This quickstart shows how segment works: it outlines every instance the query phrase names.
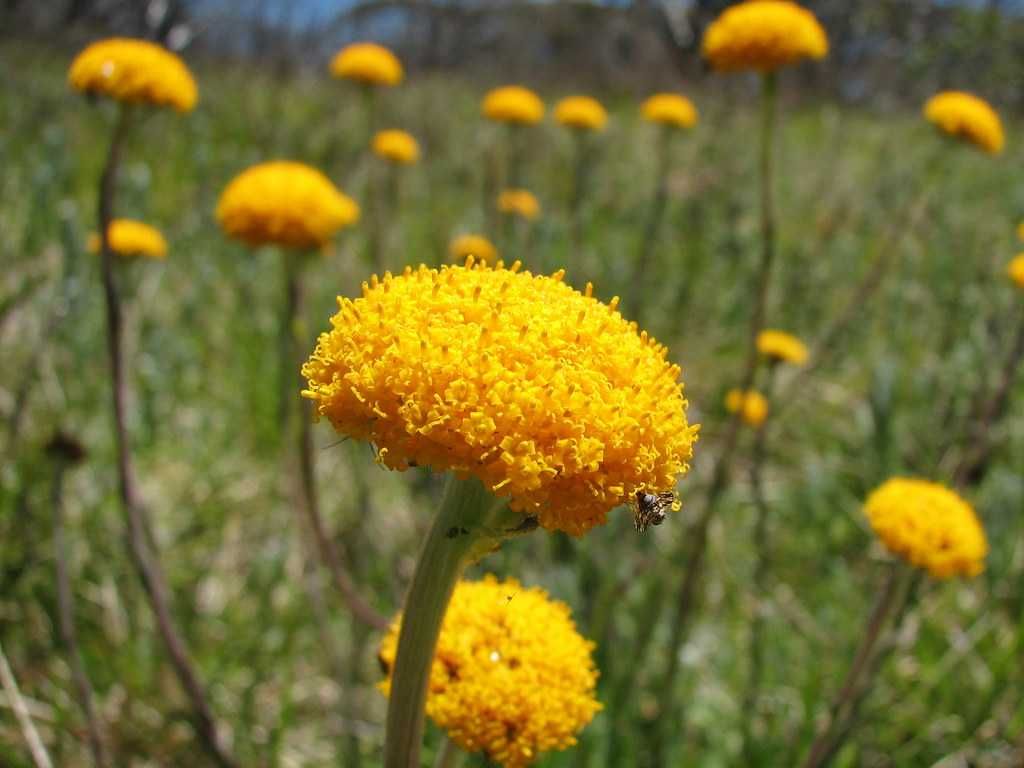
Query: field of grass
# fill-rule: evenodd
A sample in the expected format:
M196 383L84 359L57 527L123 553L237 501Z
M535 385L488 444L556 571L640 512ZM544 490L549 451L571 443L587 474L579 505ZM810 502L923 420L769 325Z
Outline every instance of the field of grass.
M1005 275L1024 201L1020 132L1010 123L1007 152L996 159L937 137L910 104L904 114L873 114L802 101L785 89L776 163L779 253L768 305L768 325L794 332L815 348L883 253L888 267L819 366L798 381L783 370L763 468L770 546L768 576L755 580L750 459L754 433L744 429L731 481L711 526L700 610L682 648L669 648L669 603L682 578L686 529L699 513L727 420L722 397L741 375L758 257L756 88L739 77L692 95L702 113L698 127L675 141L666 217L641 275L639 250L656 180L653 128L640 121L634 98L609 97L610 125L598 140L584 200L584 245L573 254L566 210L572 176L570 136L550 120L530 133L524 178L545 209L536 224L507 231L498 246L536 273L569 265L566 281L607 301L616 295L682 366L692 422L703 425L692 469L678 487L684 510L639 538L625 508L579 541L541 531L507 544L468 574L513 576L570 604L582 633L597 641L604 710L582 734L580 748L542 759L543 766L649 766L655 731L668 735L664 766L797 765L840 684L891 558L877 542L860 509L868 492L890 476L908 473L946 482L970 443L966 416L980 387L994 387L1024 302ZM495 231L485 180L496 172L503 133L478 118L481 84L427 76L381 95L380 122L418 136L424 160L401 173L399 209L375 213L366 200L373 159L357 94L323 74L276 80L266 73L199 66L200 105L190 116L155 111L139 123L127 144L115 210L161 228L171 245L168 260L125 265L126 339L132 392L128 422L144 500L174 596L174 609L236 756L246 766L379 766L386 700L378 691L377 634L354 622L314 559L295 511L297 487L287 428L281 419L278 339L285 284L280 252L247 250L223 237L212 214L219 194L232 176L256 161L289 157L321 168L367 208L365 218L310 270L305 338L326 328L338 294L352 296L374 268L366 256L368 221L382 215L387 266L445 263L448 240L462 231ZM95 225L96 187L114 111L68 91L62 53L25 47L4 54L5 93L0 102L0 410L4 423L0 475L0 641L56 765L90 765L82 721L56 624L50 464L42 448L57 428L79 436L89 457L66 478L67 523L79 640L112 752L122 765L206 765L125 547L123 514L118 501L99 265L83 246ZM972 580L926 581L895 633L837 766L1020 766L1024 735L1024 377L1018 377L1008 413L991 434L997 451L981 482L964 490L984 522L991 549L984 574ZM324 423L315 427L317 478L325 515L365 597L384 615L397 612L441 488L425 470L386 473L364 443L344 442ZM751 618L764 615L764 690L754 711L744 706ZM0 696L0 765L31 766L12 708ZM674 652L681 661L673 710L664 711L659 684ZM440 733L428 725L426 754L436 751ZM741 757L743 729L754 747Z

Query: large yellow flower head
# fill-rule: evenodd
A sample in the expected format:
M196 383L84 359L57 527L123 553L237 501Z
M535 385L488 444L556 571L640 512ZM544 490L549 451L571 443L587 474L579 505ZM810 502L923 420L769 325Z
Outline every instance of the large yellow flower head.
M641 106L641 112L643 119L649 122L684 129L693 127L698 121L699 117L697 109L690 100L680 95L672 93L657 93L646 99Z
M770 72L805 59L822 59L827 55L829 47L827 36L814 14L789 0L750 0L728 8L709 26L703 38L702 53L720 71L752 70Z
M1010 261L1007 267L1007 273L1010 279L1020 288L1024 290L1024 253L1018 255Z
M404 72L402 64L392 51L378 44L367 42L361 42L348 45L336 54L330 63L330 71L336 77L350 80L367 85L392 86L399 84L403 80Z
M482 114L488 119L498 122L529 125L539 123L544 117L545 107L543 102L536 93L522 86L511 85L494 89L486 94L481 106Z
M275 161L252 166L233 179L222 193L216 211L216 217L225 233L252 246L274 244L297 249L317 248L326 244L338 230L357 221L360 213L358 205L336 188L328 178L314 168L297 162Z
M156 229L142 222L128 219L114 219L108 227L108 240L112 252L126 258L143 257L154 259L165 259L167 252L167 244L162 234ZM90 233L87 244L87 250L92 253L99 253L101 249L101 241L98 233Z
M638 489L654 493L674 489L678 476L687 471L698 429L688 424L679 367L666 361L667 350L619 314L615 298L609 306L592 297L592 285L583 294L562 283L563 271L548 277L519 271L518 262L507 270L499 261L494 268L469 260L465 266L408 269L400 276L371 281L355 301L339 298L340 309L302 370L318 415L327 417L339 432L377 444L381 463L398 470L414 464L476 477L497 496L508 498L511 510L536 517L542 527L578 535L605 521L608 510L633 500Z
M766 329L759 333L756 341L759 354L773 361L780 362L786 362L796 365L803 365L808 359L808 350L805 344L796 337L780 330Z
M734 414L738 412L744 423L754 428L759 428L766 420L769 408L767 399L761 393L751 389L745 393L736 387L726 392L725 405L727 411Z
M588 131L600 131L605 127L608 117L606 110L596 99L588 96L572 96L562 99L555 107L555 118L558 123L570 128Z
M403 130L384 130L376 133L372 142L372 151L381 158L396 164L411 165L418 161L420 152L418 143L413 136Z
M449 253L452 258L460 262L465 262L466 258L471 256L478 260L491 262L497 259L498 253L496 246L488 239L482 235L476 234L463 234L454 238L449 245Z
M110 38L93 43L80 52L72 62L68 76L69 84L78 91L106 96L122 102L169 106L181 112L191 111L197 102L197 86L190 71L179 57L159 45L147 41L122 38Z
M917 567L925 569L935 578L947 578L958 575L973 576L982 572L988 549L985 533L971 506L953 491L939 484L921 480L896 477L885 482L869 496L865 504L865 512L875 533L890 551Z
M566 749L576 744L576 736L602 707L594 697L598 674L591 657L594 644L578 634L567 605L551 600L542 588L524 588L514 578L500 583L490 574L480 582L460 581L456 586L443 621L432 666L425 712L465 752L484 752L490 760L506 768L520 768L532 764L546 752ZM381 644L379 659L389 678L380 685L385 694L389 692L402 617L398 618Z
M966 141L991 154L999 154L1004 149L1005 139L1003 127L999 116L989 103L969 93L956 91L945 91L934 96L926 102L924 109L925 118L946 134Z
M539 201L532 193L524 189L505 189L498 195L497 206L500 212L509 215L515 215L527 220L535 220L540 214L541 210Z

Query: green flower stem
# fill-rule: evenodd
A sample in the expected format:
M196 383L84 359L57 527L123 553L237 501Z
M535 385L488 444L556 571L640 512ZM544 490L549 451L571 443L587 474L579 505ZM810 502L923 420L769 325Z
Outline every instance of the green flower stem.
M656 177L654 193L648 208L646 221L639 247L634 263L636 265L630 304L633 315L640 321L643 315L644 295L649 282L646 277L657 243L657 238L667 206L668 179L671 166L671 153L673 133L675 129L667 125L660 125L658 129L658 135L655 149Z
M582 216L582 205L587 179L587 169L590 161L589 138L582 129L573 129L573 160L572 183L569 202L570 226L570 257L566 266L570 269L579 266L582 255L583 227Z
M385 768L420 768L420 753L424 724L424 708L431 667L443 619L456 583L467 565L496 549L505 538L531 529L531 519L510 511L505 501L496 499L476 478L459 479L449 474L440 510L435 518L419 557L413 579L406 597L388 706L384 758Z

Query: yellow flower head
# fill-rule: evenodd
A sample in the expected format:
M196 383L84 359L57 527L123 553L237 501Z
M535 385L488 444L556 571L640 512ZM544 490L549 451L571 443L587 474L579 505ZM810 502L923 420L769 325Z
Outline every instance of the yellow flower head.
M728 8L709 26L703 38L702 53L720 71L752 70L770 72L805 59L822 59L827 55L829 47L827 35L813 13L788 0L750 0Z
M472 256L476 259L489 262L497 259L498 252L494 244L484 236L476 234L463 234L454 238L449 245L449 252L452 258L460 262L465 262L467 257Z
M698 121L699 117L697 109L690 100L680 95L672 93L658 93L651 96L642 103L641 112L643 119L649 122L684 129L693 127Z
M400 130L386 130L375 133L372 144L372 150L377 156L396 164L410 165L416 163L419 158L419 146L415 138L407 132Z
M180 112L187 112L193 109L197 100L197 86L190 71L179 57L159 45L147 41L122 38L110 38L93 43L80 52L72 62L68 76L69 85L78 91L106 96L122 102L169 106Z
M157 229L138 221L126 219L114 219L108 227L108 240L112 252L124 257L145 257L155 259L165 259L167 252L167 244L163 236ZM87 242L87 250L92 253L99 253L101 249L99 233L91 233Z
M498 122L521 124L537 124L543 119L545 111L544 102L532 91L522 86L512 85L498 88L487 93L482 103L482 113L486 118Z
M1024 289L1024 253L1018 255L1008 263L1007 273L1011 280L1019 287Z
M1005 142L1004 130L999 115L987 102L969 93L956 91L946 91L938 94L929 99L924 108L924 116L928 121L947 134L966 141L991 154L999 154L1003 150Z
M598 674L591 656L594 644L579 635L566 604L551 600L542 588L524 588L514 578L500 583L490 574L480 582L460 581L456 586L443 621L431 671L425 712L461 748L469 753L484 752L490 760L506 768L520 768L532 764L547 752L566 749L576 744L576 736L602 707L594 696ZM378 657L388 677L379 687L389 694L401 620L399 616L382 642Z
M740 412L740 416L744 423L753 428L759 428L766 420L768 413L768 401L761 393L750 389L744 394L739 388L733 388L727 392L725 400L726 410L730 413Z
M297 249L319 248L326 244L338 230L357 221L360 213L358 205L337 189L329 179L316 169L297 162L275 161L252 166L234 178L222 193L216 211L216 217L225 233L252 246L274 244Z
M361 42L348 45L336 54L330 63L330 72L336 77L351 80L368 85L387 86L397 85L403 80L404 74L403 66L394 53L387 48L378 44L366 42Z
M917 567L924 568L935 578L948 578L956 575L973 576L983 572L988 549L985 533L971 506L953 491L939 484L921 480L896 477L886 481L869 496L865 504L865 512L875 533L890 551Z
M679 475L686 472L698 429L688 424L679 367L666 361L667 350L619 314L617 297L608 306L592 297L592 285L583 294L562 283L564 270L549 277L519 271L518 261L508 270L500 262L493 268L470 259L465 266L408 269L399 277L372 278L355 301L339 298L340 309L302 370L309 387L303 393L339 432L377 444L381 463L399 471L413 464L475 477L498 496L508 498L511 510L537 517L540 526L577 535L605 521L608 510L632 500L639 489L654 493L674 488Z
M497 205L500 212L510 215L516 215L528 220L534 220L539 216L541 211L539 202L535 196L526 189L506 189L499 194Z
M802 365L807 361L808 353L807 346L795 336L779 330L766 329L759 333L757 339L757 347L759 354L774 361L786 362L796 365Z
M592 131L600 131L605 127L608 117L606 110L596 99L588 96L571 96L561 100L555 107L555 118L557 122L569 128Z

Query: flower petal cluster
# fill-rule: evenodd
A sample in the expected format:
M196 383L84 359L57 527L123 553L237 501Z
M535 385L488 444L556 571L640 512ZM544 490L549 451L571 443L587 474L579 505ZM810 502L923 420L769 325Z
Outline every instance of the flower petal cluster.
M225 233L252 246L272 244L298 249L318 248L326 244L338 230L357 221L360 213L358 205L336 188L328 178L316 169L300 163L287 161L273 161L252 166L233 179L222 193L216 211L216 217Z
M588 96L577 95L564 98L555 107L555 118L558 123L570 128L589 131L600 131L605 127L608 117L607 112L600 102L593 98Z
M153 259L165 259L167 254L167 244L162 234L155 228L139 221L127 219L114 219L108 227L108 242L113 253L126 258L137 257L145 257ZM102 243L98 233L91 233L87 242L87 250L92 253L100 253Z
M702 53L720 71L752 70L770 72L805 59L822 59L827 55L829 47L826 33L813 13L788 0L749 0L729 7L709 26L703 38Z
M927 570L933 577L941 579L958 575L973 576L982 572L988 549L985 533L972 507L956 493L942 485L922 480L896 477L886 481L868 497L864 509L874 532L890 551L913 565Z
M464 263L467 258L471 256L478 260L492 262L498 258L498 252L496 246L488 239L482 235L469 233L456 236L449 245L449 254L455 260Z
M539 201L532 193L524 189L505 189L498 195L497 206L500 212L509 215L515 215L527 220L535 220L540 214L541 210Z
M1007 267L1007 275L1019 288L1024 289L1024 253L1018 255L1010 261Z
M578 535L605 521L608 510L631 501L641 488L652 493L671 490L688 466L698 429L688 424L679 367L666 361L667 350L619 314L615 298L609 306L592 297L592 285L583 294L562 283L562 270L549 277L519 271L518 262L507 270L499 261L494 268L468 260L466 266L408 269L399 277L373 278L356 301L338 297L340 308L301 371L309 386L303 393L339 432L375 443L381 464L400 470L414 464L476 477L497 496L508 498L511 510L536 517L542 527Z
M699 117L696 107L688 98L672 93L656 93L645 100L641 107L641 114L644 120L653 123L683 129L690 128L697 124Z
M805 364L808 358L808 350L805 344L795 336L780 330L766 329L758 334L756 342L759 354L774 361L791 363L798 366Z
M197 86L191 73L180 57L158 45L144 40L121 38L109 38L91 44L78 54L71 64L68 76L69 84L76 90L87 93L101 95L126 103L136 103L171 107L180 112L189 112L194 108L198 97Z
M946 134L966 141L991 154L1001 154L1005 144L1005 135L1000 117L988 102L972 94L959 91L946 91L935 95L924 105L924 118Z
M336 54L330 64L330 70L333 76L358 82L366 85L383 86L395 86L403 81L404 71L402 64L392 51L376 43L360 42L348 45Z
M765 422L769 409L767 400L761 393L754 390L749 390L745 393L736 387L726 392L725 405L727 411L734 414L738 412L744 423L753 428L758 428Z
M516 85L497 87L486 94L481 107L482 114L488 119L498 122L527 125L539 123L543 119L545 111L544 103L536 93L524 87Z
M392 129L376 132L372 142L372 150L377 156L396 164L411 165L418 161L420 154L418 143L414 137L405 131Z
M425 713L465 752L484 752L491 761L507 768L520 768L532 764L547 752L566 749L576 744L576 736L602 707L594 696L598 674L592 659L593 643L579 635L566 604L551 600L545 591L537 587L525 588L513 578L501 583L489 575L479 582L461 581L456 586L443 621L430 676ZM401 617L397 618L382 642L378 657L389 678L379 686L388 694L397 648Z

